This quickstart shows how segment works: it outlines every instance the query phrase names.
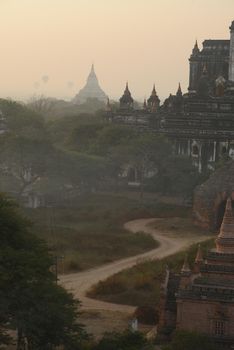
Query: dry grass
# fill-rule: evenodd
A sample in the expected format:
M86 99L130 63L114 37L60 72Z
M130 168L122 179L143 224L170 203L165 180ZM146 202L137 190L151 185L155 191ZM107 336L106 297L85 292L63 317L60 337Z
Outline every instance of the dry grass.
M30 210L26 210L26 214L34 223L33 229L36 234L47 241L49 246L57 256L64 257L59 263L59 273L84 270L125 257L136 255L156 247L158 243L153 240L151 236L140 232L136 234L131 233L123 229L123 225L126 221L140 218L157 217L180 215L188 215L188 209L171 205L157 203L155 200L148 200L140 206L139 201L119 195L103 194L95 194L78 198L74 203L74 207L70 208L65 207L61 208L42 208Z
M165 275L166 264L171 269L177 272L179 272L183 264L185 252L181 252L161 260L148 261L139 263L135 267L123 271L110 277L106 280L97 284L89 291L88 296L97 299L115 303L137 306L141 307L144 306L148 306L157 308L160 294L160 287ZM197 249L197 245L193 245L188 251L188 256L191 267L194 260ZM211 239L201 244L204 253L214 245L213 239Z
M202 236L208 234L207 230L203 229L199 228L201 227L194 226L192 219L189 215L188 217L173 217L169 218L166 220L162 218L156 219L150 226L171 237L177 237L196 236Z

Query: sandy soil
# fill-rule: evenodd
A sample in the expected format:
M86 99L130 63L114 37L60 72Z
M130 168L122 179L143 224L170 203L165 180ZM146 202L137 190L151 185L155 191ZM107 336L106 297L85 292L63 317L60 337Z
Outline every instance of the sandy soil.
M82 303L81 313L79 321L85 325L88 332L98 339L106 332L116 331L120 332L124 330L129 326L129 322L134 311L135 307L104 302L92 299L86 297L86 292L95 284L126 268L130 268L141 261L152 259L160 259L185 249L194 243L203 241L211 238L207 235L183 234L179 230L161 230L156 227L161 227L162 221L167 219L140 219L128 222L124 225L127 230L135 233L141 231L152 235L154 239L160 243L159 247L148 252L131 257L123 259L89 270L82 272L59 276L60 284L73 293ZM152 326L139 325L139 330L149 335L154 329ZM6 348L14 350L16 347L8 347Z
M192 236L190 235L186 237L176 237L174 233L170 235L158 231L156 227L157 219L141 219L137 220L131 221L124 225L126 229L135 233L141 231L151 234L160 244L159 247L148 252L131 257L123 259L86 271L60 276L60 283L77 297L82 303L82 308L86 310L101 310L133 313L135 308L131 306L123 305L119 305L91 299L86 296L86 292L95 284L126 268L130 268L142 260L155 259L160 259L182 250L194 243L203 241L209 238L207 235ZM155 223L154 227L151 226L154 221Z
M125 330L130 325L130 321L132 318L127 312L99 310L101 311L93 310L83 310L78 321L85 325L86 331L94 336L97 340L101 338L105 332L121 332ZM156 328L149 325L138 324L138 330L146 334L147 334Z

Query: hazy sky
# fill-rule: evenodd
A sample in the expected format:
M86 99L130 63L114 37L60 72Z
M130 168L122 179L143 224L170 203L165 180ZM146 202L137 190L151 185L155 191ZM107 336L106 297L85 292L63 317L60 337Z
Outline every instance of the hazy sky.
M184 92L188 85L188 58L197 37L200 46L203 39L229 39L229 26L234 17L234 0L0 0L0 97L26 98L35 93L64 98L71 98L84 84L93 61L101 85L105 92L112 98L119 98L122 93L127 79L134 98L141 98L148 97L154 82L159 95L162 99L175 90L180 80ZM42 76L49 76L48 82L43 82Z

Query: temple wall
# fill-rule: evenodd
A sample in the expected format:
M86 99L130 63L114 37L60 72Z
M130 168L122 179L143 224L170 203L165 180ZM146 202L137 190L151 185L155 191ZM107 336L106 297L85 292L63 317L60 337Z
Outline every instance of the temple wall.
M220 142L215 141L211 140L189 139L180 139L175 141L175 150L177 154L183 156L187 156L193 160L193 164L198 168L199 172L203 171L210 168L213 169L213 165L226 153L228 154L230 150L228 141Z
M200 332L208 334L210 333L210 323L207 319L207 315L211 312L214 307L212 304L198 302L198 301L183 300L182 302L177 302L177 327L176 325L177 330L184 330L191 331Z
M230 50L229 67L229 80L233 82L234 82L234 28L232 29L231 30L230 46Z
M183 330L204 333L208 335L215 336L215 332L217 332L216 326L216 322L219 321L224 323L224 335L230 337L234 337L234 303L228 303L228 305L224 307L224 303L220 304L219 302L213 302L205 300L204 301L198 300L178 300L177 303L177 330Z
M193 207L193 218L194 224L200 227L207 229L211 231L216 231L221 224L220 220L223 219L219 216L223 213L220 213L220 207L227 199L231 195L233 201L234 199L234 185L227 177L227 183L224 178L222 185L220 187L220 182L210 181L210 190L209 187L209 179L207 182L208 186L205 187L202 185L197 188L194 194ZM222 177L218 178L216 179L222 181Z

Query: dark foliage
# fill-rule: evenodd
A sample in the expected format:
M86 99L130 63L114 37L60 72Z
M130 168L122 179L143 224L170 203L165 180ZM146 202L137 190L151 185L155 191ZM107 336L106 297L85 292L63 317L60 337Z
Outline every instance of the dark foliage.
M82 328L77 322L78 313L77 309L78 303L62 288L56 285L54 276L51 271L51 267L53 263L52 257L48 253L45 243L32 235L30 231L30 225L25 219L21 217L15 204L2 195L0 197L0 313L1 317L0 322L1 335L5 331L10 328L17 331L17 349L20 349L23 344L27 341L29 349L50 349L54 346L63 344L69 349L74 345L79 343L84 334ZM7 339L0 337L1 343L6 343Z

